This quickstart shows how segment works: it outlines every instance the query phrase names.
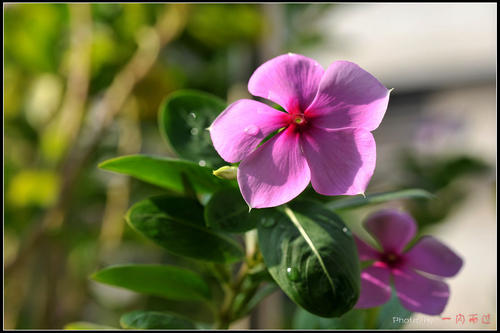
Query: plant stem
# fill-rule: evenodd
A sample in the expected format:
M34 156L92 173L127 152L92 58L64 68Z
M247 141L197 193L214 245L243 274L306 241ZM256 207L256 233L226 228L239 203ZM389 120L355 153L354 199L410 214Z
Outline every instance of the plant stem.
M215 323L215 328L220 329L227 329L233 321L239 319L240 315L242 311L258 290L261 281L254 282L249 286L243 288L245 281L249 276L251 269L257 265L262 263L262 259L257 244L257 235L254 229L245 234L246 252L246 257L234 279L230 274L228 279L219 279L221 286L224 291L225 296ZM214 269L217 275L221 276L221 267L215 265ZM243 295L243 300L235 306L236 297Z
M368 329L373 329L377 328L377 326L378 316L380 311L380 307L375 307L366 310L365 324L365 328Z

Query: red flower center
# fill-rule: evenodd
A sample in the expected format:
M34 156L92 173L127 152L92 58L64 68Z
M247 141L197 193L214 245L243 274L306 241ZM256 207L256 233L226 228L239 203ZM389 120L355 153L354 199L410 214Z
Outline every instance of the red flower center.
M294 123L298 125L302 125L306 123L306 120L303 114L298 114L294 116Z
M391 268L396 268L400 267L403 263L403 257L400 255L394 252L389 252L381 254L380 259L381 261Z
M303 131L307 128L309 127L310 123L304 114L300 112L295 112L297 113L290 114L289 126L292 126L296 132L297 131L301 132Z

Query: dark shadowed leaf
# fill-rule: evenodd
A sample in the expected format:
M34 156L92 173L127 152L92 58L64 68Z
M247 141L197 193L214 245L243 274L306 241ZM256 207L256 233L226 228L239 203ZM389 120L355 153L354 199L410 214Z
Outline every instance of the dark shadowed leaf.
M205 219L207 226L216 230L239 233L247 231L256 227L256 216L255 211L250 212L248 206L238 189L234 188L228 188L215 193L205 207Z
M360 280L360 269L356 247L351 233L337 215L323 208L320 204L310 201L296 202L282 209L264 209L258 210L262 217L259 221L258 228L259 245L270 273L282 290L295 302L310 312L323 317L335 317L340 316L351 309L355 304L359 296Z
M120 319L120 324L122 328L129 329L193 329L197 327L190 321L170 313L151 311L144 311L138 310L122 315Z
M92 275L93 280L110 285L127 289L137 292L146 294L159 296L174 300L190 301L199 301L211 299L211 293L209 287L201 277L194 272L183 268L173 266L161 265L143 265L126 265L112 266L99 271Z
M201 208L194 200L187 198L179 198L166 195L147 199L133 205L127 213L126 218L131 227L167 250L171 253L200 260L218 262L235 262L243 258L243 252L240 246L232 239L208 229L204 225Z
M160 107L159 114L159 127L162 135L177 153L182 158L215 167L225 163L215 150L212 144L209 132L207 129L215 119L227 106L225 102L216 96L197 91L181 90L170 94L164 101Z

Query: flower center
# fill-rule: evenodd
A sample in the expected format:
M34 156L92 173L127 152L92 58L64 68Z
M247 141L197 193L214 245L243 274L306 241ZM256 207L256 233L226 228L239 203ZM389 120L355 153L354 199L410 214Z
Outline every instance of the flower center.
M301 125L305 123L306 121L303 114L298 114L294 116L294 123L298 125Z
M382 262L383 262L388 266L392 268L396 268L400 266L402 264L403 260L403 258L398 254L393 252L389 252L387 253L383 253L380 258Z

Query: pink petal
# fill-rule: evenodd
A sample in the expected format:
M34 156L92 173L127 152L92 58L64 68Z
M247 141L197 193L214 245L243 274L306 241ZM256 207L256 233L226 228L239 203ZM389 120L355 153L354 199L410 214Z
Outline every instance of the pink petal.
M371 266L364 269L361 273L361 287L360 296L354 308L369 308L378 306L384 304L391 298L390 275L390 270L379 267Z
M352 195L359 194L364 192L373 173L375 168L376 156L376 150L374 138L370 132L360 129L327 130L312 126L306 129L302 134L302 147L311 171L311 183L316 192L325 195Z
M278 134L265 143L243 160L238 169L238 181L242 195L251 208L257 208L274 207L285 203L293 199L306 188L310 180L310 171L306 161L301 152L299 142L299 135L293 128L289 127L284 131Z
M354 236L353 234L356 245L358 252L359 258L361 261L368 260L375 260L380 258L380 254L377 250L372 247L355 235Z
M417 273L410 269L393 270L393 277L398 297L403 306L407 309L411 311L432 315L437 315L443 312L448 300L449 294L449 288L447 284L441 281L427 278Z
M371 131L378 127L384 115L388 105L390 91L385 88L377 79L354 63L343 61L335 61L327 70L321 80L318 93L316 97L306 112L309 117L314 118L314 125L326 128L342 128L349 127L362 128Z
M290 115L270 107L263 103L247 99L243 99L235 102L228 106L215 120L209 128L212 141L216 150L223 159L231 163L239 162L253 151L264 138L274 131L286 125Z
M364 225L365 229L378 241L386 253L391 252L400 253L408 242L415 236L416 230L416 224L411 216L403 212L388 209L379 211L371 215L365 220Z
M280 105L287 111L292 113L296 111L305 111L313 100L317 92L320 80L324 72L323 68L314 60L304 56L296 54L288 54L276 57L266 62L257 68L249 80L248 87L249 92L253 95L268 99Z
M462 259L455 254L452 250L435 238L431 236L423 236L405 255L407 266L429 273L445 277L451 277L457 274L463 263Z

